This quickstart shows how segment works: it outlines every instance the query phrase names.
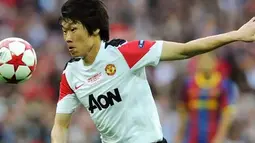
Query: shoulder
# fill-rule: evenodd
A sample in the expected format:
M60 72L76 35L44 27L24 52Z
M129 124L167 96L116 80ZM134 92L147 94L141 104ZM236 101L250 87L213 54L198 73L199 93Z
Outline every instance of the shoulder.
M141 40L135 40L127 42L126 43L122 45L118 48L121 53L135 54L142 53L147 53L155 44L156 46L156 42L158 41Z
M81 59L80 57L78 58L72 58L66 63L64 68L63 70L64 72L67 68L68 70L68 67L72 64L78 63Z
M61 84L68 85L69 88L71 86L69 86L73 78L74 72L75 71L77 70L77 66L74 66L82 59L80 58L71 58L66 64L62 72L61 79Z
M137 40L129 41L122 39L112 39L111 41L105 42L105 49L111 49L111 47L115 47L114 48L119 50L121 53L130 52L134 52L132 53L143 51L147 51L157 43L160 43L160 41L156 41L142 40Z
M223 77L221 81L222 87L227 88L231 88L234 84L234 82L229 78L224 77L224 79Z
M195 82L195 77L190 75L186 77L184 77L183 82L184 85L187 86Z
M78 65L77 65L80 61L82 58L71 58L65 65L64 69L62 71L62 77L63 79L63 74L67 79L68 80L72 80L72 78L74 74L74 73L78 73L76 72L78 69Z
M118 47L128 42L126 41L128 40L120 39L112 39L112 40L105 43L105 49L106 49L110 47Z

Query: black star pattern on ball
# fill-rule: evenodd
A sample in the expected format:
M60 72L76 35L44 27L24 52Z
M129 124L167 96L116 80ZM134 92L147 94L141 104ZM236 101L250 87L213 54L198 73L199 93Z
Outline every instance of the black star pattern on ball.
M3 77L7 82L7 83L16 84L20 82L21 81L23 80L17 80L14 74L11 79L10 79Z

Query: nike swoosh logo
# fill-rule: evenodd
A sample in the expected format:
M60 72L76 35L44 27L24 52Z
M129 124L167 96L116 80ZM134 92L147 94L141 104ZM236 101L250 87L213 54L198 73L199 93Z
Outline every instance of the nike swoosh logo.
M75 90L76 90L83 86L84 84L84 83L78 86L75 86Z

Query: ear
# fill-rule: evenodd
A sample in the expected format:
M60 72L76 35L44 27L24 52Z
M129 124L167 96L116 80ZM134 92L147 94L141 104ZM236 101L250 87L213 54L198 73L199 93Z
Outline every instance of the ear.
M98 35L100 31L100 29L96 29L93 33L93 35Z

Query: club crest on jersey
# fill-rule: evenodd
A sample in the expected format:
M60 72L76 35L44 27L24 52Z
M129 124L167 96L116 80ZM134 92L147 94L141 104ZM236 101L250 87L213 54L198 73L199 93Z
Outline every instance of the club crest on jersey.
M106 74L110 76L114 75L116 72L116 66L113 64L108 64L107 66L106 64L105 70Z

